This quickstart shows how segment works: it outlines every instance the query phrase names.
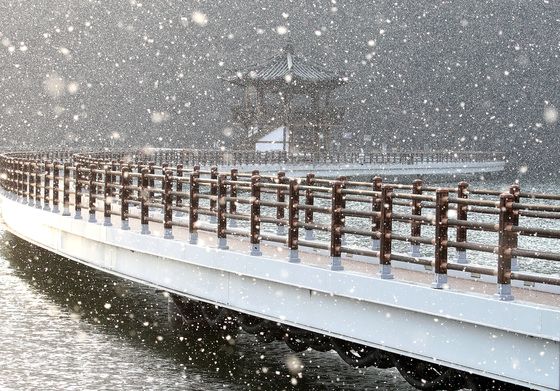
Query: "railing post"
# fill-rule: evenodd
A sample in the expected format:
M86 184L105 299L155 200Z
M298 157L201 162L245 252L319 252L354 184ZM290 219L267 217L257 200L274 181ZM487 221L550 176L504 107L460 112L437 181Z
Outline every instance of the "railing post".
M18 188L17 173L17 164L15 158L9 158L5 164L7 173L7 180L10 190L7 196L15 200L17 199Z
M237 204L235 199L237 196L237 186L236 182L238 181L238 170L234 168L235 169L231 169L230 180L231 180L230 189L230 195L231 199L229 205L229 213L232 215L236 214L237 208ZM231 218L229 222L230 227L237 227L237 222L235 219Z
M260 199L261 195L260 186L260 176L258 170L253 170L251 178L251 208L250 231L251 255L256 256L261 256L262 254L260 247Z
M64 163L63 166L63 212L62 216L70 216L70 210L69 206L70 200L70 174L69 163Z
M458 184L457 199L467 199L469 194L468 189L469 185L466 181L462 181ZM458 224L456 231L456 242L463 243L467 241L467 227L462 226ZM467 220L468 216L468 205L464 204L456 204L457 214L457 220ZM460 264L468 264L466 249L456 249L456 262Z
M151 160L148 164L148 172L150 176L150 178L146 177L147 181L147 189L149 189L147 195L148 199L147 202L149 203L153 203L154 201L154 196L155 194L152 189L154 189L155 185L155 177L154 179L155 171L155 162Z
M35 163L30 161L29 163L28 170L29 185L28 198L28 205L32 207L35 203L35 182L34 167Z
M125 167L121 166L121 173L120 177L121 181L121 230L130 230L129 221L129 206L130 190L131 180L130 171L129 167Z
M515 184L510 187L509 191L513 196L513 203L520 203L520 185ZM513 208L512 225L516 228L519 224L519 210ZM517 256L512 256L511 263L511 271L519 271L519 266ZM518 236L513 234L512 241L512 248L517 248L518 242Z
M7 158L2 158L0 161L0 186L4 191L5 197L11 198L12 194L12 184L11 163L11 159Z
M16 159L10 159L11 165L10 163L11 179L11 185L13 194L12 195L12 199L17 200L18 198L19 183L18 179L18 170L17 163Z
M448 240L448 199L449 197L448 190L436 189L436 195L435 218L435 236L434 247L435 245L434 281L431 287L438 289L444 289L447 285L447 274L448 248L447 244Z
M278 187L276 193L277 203L285 203L285 196L286 192L285 189ZM276 211L276 219L280 220L284 219L285 215L284 206L277 206ZM284 172L281 171L277 173L277 181L278 185L286 184L286 177ZM279 221L277 224L277 235L285 235L285 225Z
M190 174L190 183L189 196L190 200L189 211L189 229L190 237L189 239L191 244L197 244L198 240L197 224L198 220L198 213L199 201L198 197L199 191L199 186L198 179L200 174L195 166L195 170Z
M289 180L288 203L288 221L289 225L288 228L288 261L291 263L299 263L300 261L298 251L299 229L298 225L299 221L299 212L298 208L299 202L299 192L297 180L293 179Z
M2 167L3 165L3 172L6 178L4 182L4 189L6 192L6 196L12 199L16 199L16 195L15 172L14 161L11 157L7 159L3 159Z
M91 223L97 223L96 216L96 186L95 182L97 178L96 171L95 173L96 168L96 164L90 164L89 169L90 167L89 178L88 190L89 208L89 217L88 221Z
M34 168L33 173L33 180L35 183L35 207L40 209L41 207L41 177L39 172L40 168L39 169L40 165L38 160L35 160Z
M50 206L51 196L50 198L51 182L50 177L51 173L51 169L49 161L45 161L44 166L44 175L43 202L43 210L47 211L51 210Z
M227 205L226 199L227 193L227 188L225 183L226 179L226 175L220 174L217 179L218 181L217 186L217 195L218 199L217 206L217 225L217 241L218 241L217 245L218 249L225 250L229 248L227 244L227 237L226 233L227 227L227 217L226 219Z
M331 231L330 252L331 262L330 269L334 271L339 271L344 269L341 259L342 245L342 241L343 215L342 211L343 207L343 195L342 193L343 183L337 180L333 182L332 186L331 201Z
M104 168L103 179L104 199L103 197L104 207L104 221L103 226L112 226L111 219L111 205L112 201L113 191L112 187L110 186L111 182L112 174L110 174L110 167L106 166Z
M177 179L175 187L177 193L179 193L183 191L183 187L182 180L184 172L184 168L183 164L178 164L176 167L176 173ZM175 204L177 208L179 208L183 206L183 198L180 194L176 194L175 199ZM177 217L181 217L184 215L182 211L177 211L176 214Z
M172 171L168 169L164 169L163 190L163 196L162 194L163 201L164 233L164 239L173 239L172 226L173 228L172 217L173 219L172 198L171 192L172 190Z
M217 179L218 177L218 170L216 166L212 166L210 176L211 181L210 186L210 194L211 196L209 204L210 210L211 212L216 213L217 211L217 199L212 197L217 197L218 191ZM217 223L217 219L215 215L211 215L209 221L212 225Z
M380 264L379 277L383 279L392 279L395 277L392 273L391 261L392 233L392 210L393 188L388 185L382 185L381 193L381 200L380 233L381 231L380 239L379 258Z
M28 204L29 202L29 188L28 167L28 162L24 160L21 164L22 172L22 204Z
M140 194L140 207L141 229L141 233L146 235L150 234L149 225L149 202L151 202L151 198L149 190L149 179L148 175L150 172L150 168L144 166L141 170L140 185L141 189Z
M14 160L14 180L17 182L15 183L16 189L16 195L15 199L19 201L21 198L21 185L22 181L21 174L21 162L18 160Z
M53 205L52 212L58 214L59 212L59 189L60 191L59 182L59 177L60 175L59 162L55 161L53 161Z
M513 205L514 195L508 193L500 194L499 209L499 241L498 264L497 279L498 287L497 296L500 301L510 301L514 299L511 288L511 271L512 251L515 239L515 234L512 230L514 217L513 214Z
M21 173L21 169L22 165L21 166L21 161L17 160L16 159L15 164L16 174L15 172L16 180L16 200L20 201L21 200L22 192L22 184L23 182Z
M83 175L81 172L82 165L78 162L75 167L75 177L76 181L75 186L75 214L74 219L81 219L82 195L83 183L82 185Z
M16 159L11 159L11 164L12 180L11 178L13 192L12 197L16 201L19 197L19 184L18 167L18 163Z
M421 237L421 232L422 222L413 220L411 222L411 237ZM414 216L421 216L422 206L422 201L417 199L412 199L412 209L411 214ZM412 195L422 195L422 187L423 183L421 179L415 179L412 184ZM411 257L421 257L420 244L412 242L411 245Z
M372 216L371 221L372 234L371 241L371 249L375 251L380 250L380 240L378 235L381 229L380 217ZM381 195L379 196L372 196L372 212L381 212ZM381 192L382 188L382 178L378 176L375 176L372 181L372 191Z
M34 172L35 180L35 201L36 199L35 206L36 208L40 209L42 208L41 203L41 197L42 199L41 192L41 167L41 162L37 159L35 162L35 168Z
M314 206L314 192L310 189L306 189L305 194L305 202L306 206ZM304 216L305 214L305 224L313 224L313 210L309 209L305 209ZM306 186L313 186L315 182L315 174L311 173L308 173L306 179ZM313 229L305 228L305 240L314 240L315 238Z

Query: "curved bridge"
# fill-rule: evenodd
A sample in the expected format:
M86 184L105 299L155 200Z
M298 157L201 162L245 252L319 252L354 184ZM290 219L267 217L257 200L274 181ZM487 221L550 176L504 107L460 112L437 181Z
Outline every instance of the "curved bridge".
M293 349L336 350L345 361L356 366L397 367L408 382L421 389L488 389L494 384L510 390L514 385L543 390L560 389L559 239L560 195L522 192L516 184L506 191L471 188L463 181L455 188L432 188L418 180L410 184L384 184L378 176L370 182L357 182L341 177L335 179L291 178L282 173L272 176L237 171L221 172L216 168L205 171L194 165L145 163L133 154L78 155L46 153L3 154L0 159L2 215L8 230L29 242L101 270L171 292L174 312L187 322L222 328L238 325L267 339L283 339Z

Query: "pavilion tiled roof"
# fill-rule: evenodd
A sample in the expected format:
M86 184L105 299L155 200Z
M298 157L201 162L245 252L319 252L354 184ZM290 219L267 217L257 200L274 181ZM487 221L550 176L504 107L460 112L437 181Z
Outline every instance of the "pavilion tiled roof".
M252 84L262 82L309 83L319 84L326 83L343 84L345 80L341 74L314 63L294 54L292 46L288 45L283 50L281 54L274 57L262 64L252 66L236 72L226 77L226 80L235 84Z

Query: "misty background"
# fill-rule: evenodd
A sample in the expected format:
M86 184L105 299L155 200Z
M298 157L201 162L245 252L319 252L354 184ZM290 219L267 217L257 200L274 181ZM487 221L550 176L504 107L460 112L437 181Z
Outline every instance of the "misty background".
M240 102L241 91L218 78L227 72L260 62L278 53L288 43L293 43L297 53L347 75L350 81L338 89L332 103L348 108L342 125L334 131L353 136L345 141L347 148L378 148L381 143L403 149L502 150L514 169L529 166L529 172L557 173L560 153L558 110L560 106L560 5L556 0L444 1L382 1L366 0L334 1L247 1L35 0L13 0L0 3L0 135L3 148L70 147L144 147L204 148L231 147L245 133L231 121L230 107ZM371 135L371 141L364 142L364 135Z

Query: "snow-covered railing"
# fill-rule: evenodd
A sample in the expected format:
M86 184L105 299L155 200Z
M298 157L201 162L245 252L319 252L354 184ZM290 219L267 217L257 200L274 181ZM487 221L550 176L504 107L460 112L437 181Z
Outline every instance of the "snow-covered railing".
M516 184L505 191L470 188L468 183L460 182L457 187L437 188L416 180L411 184L383 183L379 176L368 182L351 181L344 177L320 179L311 174L304 178L289 178L282 171L273 176L250 172L203 170L198 165L190 167L130 159L117 161L112 154L81 155L44 153L6 154L0 156L1 184L5 191L29 205L70 214L72 206L76 217L82 217L82 211L88 213L90 222L96 222L96 212L104 213L105 224L111 224L111 216L120 215L122 229L129 229L129 219L139 219L143 233L150 233L150 223L163 223L165 238L173 238L174 229L188 229L190 243L197 243L199 230L215 233L218 248L227 248L228 237L249 237L251 255L259 256L261 241L278 242L289 249L289 262L298 262L300 246L327 251L331 256L331 270L343 270L342 253L358 255L380 264L380 278L392 279L392 261L421 265L434 271L434 288L446 287L448 270L456 270L479 275L496 276L497 292L501 300L512 300L511 281L518 280L531 284L560 285L558 270L560 235L557 223L560 219L560 194L523 193ZM521 271L517 258L523 258L529 264L539 263L537 268ZM476 253L483 263L472 263L473 256L467 257L467 251ZM520 218L531 224L520 226ZM454 252L454 259L448 255L449 250ZM122 153L121 158L135 155ZM402 250L405 243L411 248Z
M91 158L95 160L101 159L106 160L134 159L153 162L158 165L165 163L189 166L200 165L204 167L208 166L227 166L285 164L354 164L363 165L367 164L378 165L396 164L407 165L439 163L450 163L495 162L504 160L503 154L496 152L462 151L458 152L448 151L433 151L429 152L415 151L384 152L380 151L347 150L338 152L294 153L283 151L252 151L220 150L172 149L164 149L149 148L140 150L110 151L82 154L81 159Z

